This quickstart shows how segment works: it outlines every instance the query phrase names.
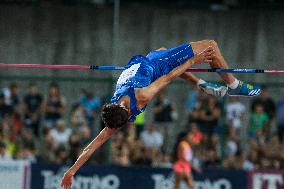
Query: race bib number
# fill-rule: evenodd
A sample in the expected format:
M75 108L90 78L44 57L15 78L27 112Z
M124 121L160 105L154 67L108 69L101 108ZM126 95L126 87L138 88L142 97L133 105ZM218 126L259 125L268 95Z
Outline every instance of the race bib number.
M139 68L141 63L137 63L139 64L135 64L133 65L127 69L123 71L118 80L117 84L121 84L125 83L128 79L134 77L136 73Z

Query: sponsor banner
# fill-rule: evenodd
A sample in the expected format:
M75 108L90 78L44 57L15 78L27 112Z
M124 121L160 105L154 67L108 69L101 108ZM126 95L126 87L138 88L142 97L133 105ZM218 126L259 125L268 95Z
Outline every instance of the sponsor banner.
M173 187L174 176L171 169L163 168L137 167L104 166L83 166L74 177L72 189L130 189L128 188L137 189L172 189ZM219 170L213 169L211 170L204 170L203 174L194 175L196 189L242 189L246 188L247 180L245 172L236 170ZM40 188L47 189L60 189L60 182L64 173L68 168L57 165L35 164L32 167L32 173L31 188L36 189ZM182 184L181 189L187 188L185 184Z
M30 188L29 183L30 180L29 175L30 168L28 162L20 161L0 161L0 188L3 189L28 189Z
M248 180L248 188L251 189L284 189L284 171L282 170L277 171L275 170L262 170L260 171L253 171L249 173Z

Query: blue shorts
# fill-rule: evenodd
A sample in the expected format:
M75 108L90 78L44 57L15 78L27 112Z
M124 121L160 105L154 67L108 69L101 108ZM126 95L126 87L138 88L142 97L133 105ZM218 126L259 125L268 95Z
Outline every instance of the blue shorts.
M164 75L168 73L172 70L185 62L194 56L194 54L191 46L188 42L187 44L183 44L173 48L165 49L167 50L152 51L146 56L150 61L153 67L158 68L162 75Z

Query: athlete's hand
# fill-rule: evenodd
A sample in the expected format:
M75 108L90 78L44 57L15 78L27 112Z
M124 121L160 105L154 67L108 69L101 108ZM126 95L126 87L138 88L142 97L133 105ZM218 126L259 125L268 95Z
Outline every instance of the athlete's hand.
M213 56L214 58L215 53L213 47L209 46L209 47L205 49L205 50L198 54L194 56L195 61L194 62L195 64L199 64L204 62L207 63L211 63L212 61Z
M72 183L73 175L67 171L64 175L61 181L61 187L64 189L71 189Z

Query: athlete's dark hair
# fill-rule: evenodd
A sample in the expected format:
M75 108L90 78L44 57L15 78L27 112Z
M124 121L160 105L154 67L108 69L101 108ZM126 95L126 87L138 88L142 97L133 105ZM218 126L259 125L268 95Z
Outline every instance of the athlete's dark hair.
M124 108L117 104L105 104L102 109L101 116L102 119L106 127L111 128L120 128L128 123L128 113Z

